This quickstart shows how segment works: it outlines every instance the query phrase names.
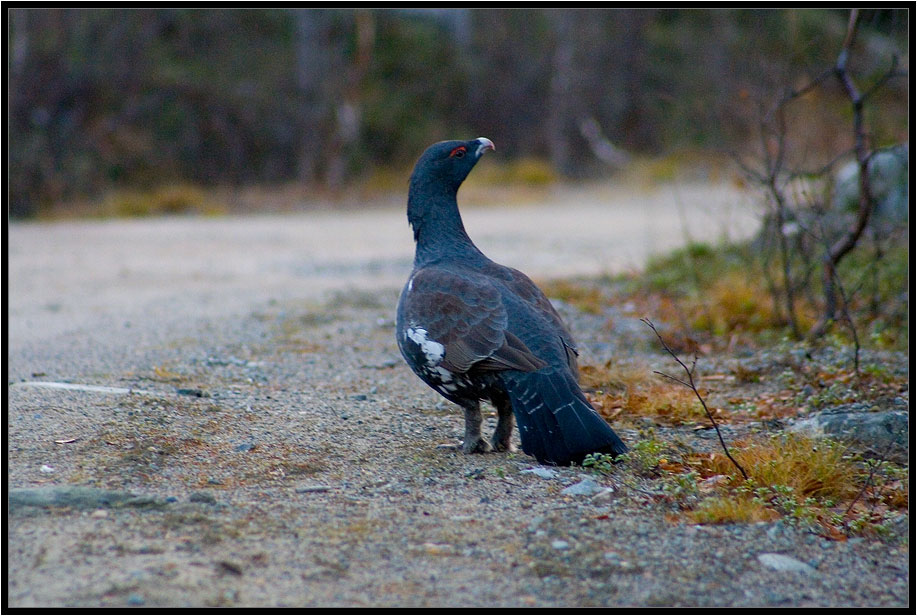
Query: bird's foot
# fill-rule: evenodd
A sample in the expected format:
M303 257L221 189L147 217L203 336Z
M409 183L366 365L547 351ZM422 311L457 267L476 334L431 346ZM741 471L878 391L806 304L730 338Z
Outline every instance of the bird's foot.
M514 452L518 450L515 445L510 442L503 442L499 440L495 439L492 444L493 451L500 452Z
M470 439L466 439L463 444L462 448L464 453L468 454L479 453L487 453L493 450L493 448L490 443L485 440L481 437Z

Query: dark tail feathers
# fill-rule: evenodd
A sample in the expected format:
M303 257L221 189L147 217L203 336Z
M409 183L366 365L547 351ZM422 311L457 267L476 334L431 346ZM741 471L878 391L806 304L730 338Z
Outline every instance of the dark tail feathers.
M617 456L626 452L628 448L608 424L590 405L572 375L565 371L541 372L528 372L506 371L501 374L518 425L524 452L535 457L540 463L566 466L572 463L580 464L587 454L600 452Z

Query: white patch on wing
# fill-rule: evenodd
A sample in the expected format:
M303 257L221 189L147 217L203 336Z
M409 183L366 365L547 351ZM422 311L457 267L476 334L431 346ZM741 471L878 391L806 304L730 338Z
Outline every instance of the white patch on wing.
M411 340L419 346L425 357L428 364L435 367L443 358L445 349L441 343L431 340L427 338L427 330L419 327L411 327L406 330L405 334L406 338Z

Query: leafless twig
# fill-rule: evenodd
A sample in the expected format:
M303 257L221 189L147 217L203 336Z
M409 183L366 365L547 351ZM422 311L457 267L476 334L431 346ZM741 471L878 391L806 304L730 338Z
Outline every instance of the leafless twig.
M864 115L865 101L881 88L887 81L899 75L897 56L893 57L891 66L888 71L884 74L863 93L858 88L848 70L848 62L857 31L859 13L857 9L852 9L850 16L847 33L834 68L834 75L840 83L851 104L853 115L854 150L859 170L859 203L856 219L846 233L830 246L823 259L824 312L819 320L811 329L808 335L811 340L824 334L835 315L837 308L836 270L839 263L857 244L870 219L875 203L872 191L869 165L873 152L867 143L867 137Z
M869 463L869 472L862 487L856 496L848 506L844 513L842 518L845 529L849 535L849 525L848 518L855 505L872 485L872 481L878 470L884 462L886 462L890 447L885 448L885 452L881 454L874 460Z
M680 384L692 390L704 409L705 413L715 429L721 445L727 457L740 472L745 480L749 478L746 472L743 468L732 456L724 440L718 425L697 388L694 379L694 372L697 360L697 355L695 354L690 368L684 363L665 341L652 322L647 317L640 320L645 323L656 335L666 352L675 359L678 364L683 368L687 376L687 381L680 379L659 371L654 371L656 374Z

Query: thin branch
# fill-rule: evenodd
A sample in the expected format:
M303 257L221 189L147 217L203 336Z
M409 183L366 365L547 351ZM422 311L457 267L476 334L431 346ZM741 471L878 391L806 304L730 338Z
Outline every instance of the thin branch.
M872 481L877 472L884 462L888 461L888 454L890 453L891 445L888 445L883 452L878 454L876 458L867 463L870 469L863 486L855 497L847 507L843 515L843 522L845 530L849 534L849 523L848 518L855 505L872 485Z
M694 371L696 367L697 355L695 355L690 368L684 363L665 341L652 322L647 318L641 318L641 321L645 323L656 335L665 350L683 369L687 375L687 381L683 381L675 377L656 371L654 372L681 384L691 389L703 407L704 411L714 428L716 432L722 447L727 457L740 472L744 479L748 481L748 476L746 472L743 468L732 456L729 449L724 440L718 425L697 388L694 379Z
M787 181L815 176L816 177L821 177L830 171L839 162L844 159L853 152L852 148L842 151L826 163L816 170L800 170L791 172L787 174Z
M824 334L835 317L837 306L836 270L839 263L858 243L870 219L875 203L872 192L869 163L873 153L867 146L867 139L863 109L865 97L858 89L847 69L847 64L852 46L856 36L859 14L857 9L851 11L848 31L834 68L834 73L850 101L853 113L853 126L854 150L859 170L859 203L856 219L847 231L830 246L823 258L823 282L825 307L821 318L811 329L808 335L811 340ZM884 76L867 92L871 94L887 80ZM888 76L897 72L897 60L893 60Z
M846 322L853 338L854 348L854 365L855 375L859 381L860 375L859 363L860 357L860 350L861 350L859 337L856 326L850 313L848 297L843 286L839 276L835 270L835 281L841 300L841 314Z

